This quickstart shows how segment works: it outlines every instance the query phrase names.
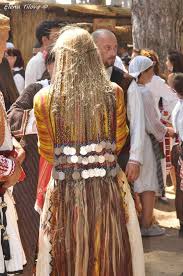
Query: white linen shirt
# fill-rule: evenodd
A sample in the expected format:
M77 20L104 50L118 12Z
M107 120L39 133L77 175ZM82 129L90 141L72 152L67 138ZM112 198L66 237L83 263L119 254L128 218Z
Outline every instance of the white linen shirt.
M183 100L179 100L176 105L172 113L172 124L175 131L178 135L180 138L182 142L183 140Z
M146 87L148 87L151 92L152 96L154 100L156 110L159 116L159 120L161 118L161 114L159 108L159 101L162 96L163 100L163 104L165 109L171 114L176 104L178 99L176 93L173 92L171 88L167 85L163 79L156 75L155 74L152 78L151 83L150 81L147 85L146 83Z
M44 57L42 52L38 52L37 54L30 59L27 65L25 73L25 88L29 85L36 82L36 81L40 80L42 76L46 69Z
M130 153L129 160L138 162L143 165L143 149L144 145L145 129L144 106L143 108L142 96L135 81L136 80L133 80L128 89L127 94L127 116L130 123Z

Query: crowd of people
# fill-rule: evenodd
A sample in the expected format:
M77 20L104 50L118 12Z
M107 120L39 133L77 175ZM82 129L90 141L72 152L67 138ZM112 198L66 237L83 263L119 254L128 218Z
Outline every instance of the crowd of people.
M21 51L11 43L7 44L10 27L8 17L0 14L0 179L1 183L0 192L0 275L19 274L25 276L72 275L81 276L145 276L144 259L142 237L151 237L165 234L165 230L159 226L153 213L156 197L166 202L166 188L167 177L169 173L176 192L176 210L180 225L179 236L183 238L183 152L182 148L183 134L183 54L177 51L170 51L167 55L166 65L168 73L167 79L160 71L159 59L157 53L151 49L134 50L130 56L126 43L118 43L114 33L105 29L99 29L90 34L85 30L74 25L56 21L43 21L36 29L36 41L32 57L25 68Z

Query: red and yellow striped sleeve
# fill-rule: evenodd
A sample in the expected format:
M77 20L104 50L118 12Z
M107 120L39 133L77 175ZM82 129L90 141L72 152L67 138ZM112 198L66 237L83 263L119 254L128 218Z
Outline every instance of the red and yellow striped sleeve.
M115 89L116 97L116 146L117 154L120 152L124 145L126 141L129 131L126 121L126 109L124 99L124 93L122 89L118 86L116 86L116 91Z
M34 98L34 113L36 118L36 122L38 133L38 149L41 156L46 159L49 163L53 163L53 136L51 124L49 116L48 95L48 89L42 89Z

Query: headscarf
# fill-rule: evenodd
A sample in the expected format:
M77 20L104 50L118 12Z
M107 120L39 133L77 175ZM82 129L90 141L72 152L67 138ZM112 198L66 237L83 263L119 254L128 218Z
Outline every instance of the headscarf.
M129 69L129 74L133 77L137 79L140 74L149 68L153 66L153 61L147 57L143 56L137 56L130 62Z

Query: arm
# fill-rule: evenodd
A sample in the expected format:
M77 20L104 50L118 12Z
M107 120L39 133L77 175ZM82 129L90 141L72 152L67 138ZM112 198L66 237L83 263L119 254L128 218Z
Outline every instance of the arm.
M13 137L13 144L17 153L16 161L17 160L21 165L25 159L25 152L24 150L18 141Z
M39 93L35 96L34 101L34 112L36 120L36 124L38 133L38 148L40 155L50 163L53 163L53 137L51 124L49 116L49 110L47 100L47 95L45 90L43 91L42 89L41 93Z
M151 93L147 89L147 91L143 93L143 99L145 116L146 124L146 128L147 132L153 134L158 141L161 142L164 138L165 135L167 131L167 128L161 123L157 112L155 107L153 98Z
M141 93L138 89L138 87L134 80L130 86L127 93L128 101L127 110L128 118L130 122L130 144L131 142L130 149L130 156L129 160L134 162L134 161L138 163L143 164L143 154L144 140L145 132L144 111L143 104L142 100Z
M129 132L128 127L126 121L126 110L124 100L124 94L122 90L118 85L115 91L116 97L116 148L117 154L119 154L125 143Z
M42 84L36 83L28 86L23 92L12 106L8 112L8 118L10 125L12 133L15 137L21 137L24 135L29 115L29 111L33 108L33 101L34 95L42 88Z
M39 83L35 83L31 84L24 89L22 93L18 98L13 104L9 110L8 113L9 115L13 109L14 110L15 108L19 108L23 110L30 109L34 108L33 107L33 100L35 95L42 87L43 86Z
M143 164L143 151L144 141L145 131L144 114L143 105L141 97L141 94L135 81L132 81L132 82L127 92L128 100L128 107L127 105L128 116L130 123L130 153L129 160L126 167L126 171L125 171L128 181L132 183L139 177L140 171L140 165Z
M172 90L165 82L164 80L159 77L156 77L157 85L157 90L159 91L160 97L161 97L168 102L174 102L176 103L178 99L177 95Z

